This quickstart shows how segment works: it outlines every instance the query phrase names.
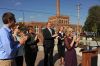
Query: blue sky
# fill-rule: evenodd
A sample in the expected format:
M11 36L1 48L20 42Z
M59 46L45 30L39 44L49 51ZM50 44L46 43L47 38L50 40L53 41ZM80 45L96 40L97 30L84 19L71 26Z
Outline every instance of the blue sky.
M23 17L24 19L24 21L36 21L43 22L47 22L49 17L52 16L54 16L56 13L56 0L1 0L0 3L0 27L2 26L2 22L1 18L3 13L7 11L11 11L12 12L15 14L17 22L18 21L23 21ZM60 0L60 9L61 15L65 15L70 17L70 20L71 24L76 24L77 22L77 6L78 2L81 4L80 9L80 24L81 24L83 25L85 21L88 14L88 9L94 5L100 5L100 0Z

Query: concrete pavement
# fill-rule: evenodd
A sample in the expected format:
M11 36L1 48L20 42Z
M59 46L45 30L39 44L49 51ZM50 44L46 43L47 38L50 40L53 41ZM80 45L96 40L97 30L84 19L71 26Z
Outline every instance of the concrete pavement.
M41 44L38 46L39 50L38 55L36 59L35 66L43 66L43 61L44 57L43 46ZM57 49L57 43L54 48L54 54L53 52L54 60L54 66L61 66L59 63L59 61ZM78 61L78 66L81 66L82 56L82 52L79 52L81 48L76 48L77 57ZM90 45L92 46L97 46L97 42L95 41L90 41ZM82 40L81 42L83 42L85 44L87 42ZM98 42L99 47L100 46L100 42ZM27 66L25 64L25 61L23 66ZM94 48L95 48L96 47L94 47ZM100 60L99 59L99 61L100 61ZM62 66L63 66L63 65L62 64Z
M37 58L36 59L35 66L43 66L44 62L43 64L44 59L43 61L44 57L44 55L43 51L39 51L38 54ZM58 52L56 51L55 50L53 55L54 57L54 66L63 66L65 65L60 65L58 56ZM79 66L79 65L81 62L81 56L77 55L78 61L78 66ZM23 66L26 66L25 61Z

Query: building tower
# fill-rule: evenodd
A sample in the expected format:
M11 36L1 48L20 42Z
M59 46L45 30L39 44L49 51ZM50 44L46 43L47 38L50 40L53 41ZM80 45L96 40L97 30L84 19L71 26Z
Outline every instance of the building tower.
M60 0L55 0L57 1L56 4L56 16L59 17L60 15Z
M48 22L52 22L56 31L57 31L60 26L65 26L65 27L69 25L69 16L64 16L60 14L60 0L56 0L56 15L54 16L49 17Z

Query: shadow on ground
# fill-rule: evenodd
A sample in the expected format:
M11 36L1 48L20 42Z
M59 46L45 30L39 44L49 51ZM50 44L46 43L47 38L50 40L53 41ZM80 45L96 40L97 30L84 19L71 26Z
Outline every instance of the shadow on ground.
M53 60L54 65L55 64L59 58L59 56L57 52L55 55L54 53ZM37 65L38 66L43 66L44 64L44 59L41 59Z
M40 60L37 66L43 66L44 64L44 59Z

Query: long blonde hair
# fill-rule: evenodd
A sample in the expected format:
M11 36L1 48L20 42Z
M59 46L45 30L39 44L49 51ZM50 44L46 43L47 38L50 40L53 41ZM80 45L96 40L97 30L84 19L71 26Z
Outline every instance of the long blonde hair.
M71 36L72 31L73 33L73 28L69 27L66 31L66 36Z

